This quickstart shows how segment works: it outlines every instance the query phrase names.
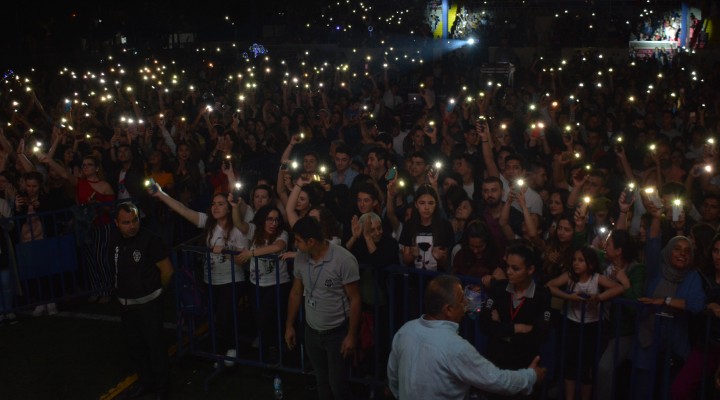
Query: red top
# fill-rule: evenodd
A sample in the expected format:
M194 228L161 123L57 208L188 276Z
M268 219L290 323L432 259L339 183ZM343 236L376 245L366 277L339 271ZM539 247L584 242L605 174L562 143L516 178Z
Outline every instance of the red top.
M89 203L103 203L115 201L115 194L102 194L96 191L92 186L90 181L84 178L77 178L78 183L76 189L76 200L79 205L85 205ZM98 216L94 221L96 225L101 225L110 223L111 220L110 215L107 211L98 210ZM100 181L96 181L95 183Z

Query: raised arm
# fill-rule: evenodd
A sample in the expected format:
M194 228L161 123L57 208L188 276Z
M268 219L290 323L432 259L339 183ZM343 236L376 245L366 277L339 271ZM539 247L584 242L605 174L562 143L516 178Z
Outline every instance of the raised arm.
M73 186L77 186L79 180L75 176L69 173L67 169L62 166L55 161L46 154L40 153L38 156L41 162L46 164L61 177L69 182Z
M491 135L489 131L489 125L485 122L478 121L476 124L476 128L478 135L481 139L482 153L486 168L487 176L491 176L500 177L500 173L494 158L491 140Z
M397 232L400 225L400 221L397 216L395 212L395 206L396 186L397 178L388 182L387 189L386 211L386 215L393 229L393 232Z
M617 219L616 224L614 229L621 230L628 230L628 213L634 202L634 198L631 199L627 199L625 190L620 195L618 202L619 210L619 214Z
M310 181L301 176L301 177L297 179L295 185L290 193L286 206L286 213L288 224L292 228L299 218L299 216L295 208L300 192L303 186L311 182Z
M25 171L35 171L35 165L29 159L25 153L25 146L24 139L20 139L17 150L17 157Z
M158 190L153 194L151 190L150 194L161 201L165 204L171 209L196 226L199 226L200 218L200 213L191 209L187 207L179 201L171 197L166 193L159 186L155 188Z
M509 223L509 218L512 201L515 199L514 191L511 191L506 202L503 205L500 216L499 220L499 224L502 232L505 237L509 240L515 240L516 236Z
M232 208L232 220L234 225L240 230L243 235L247 235L249 228L249 224L243 219L247 209L247 205L244 200L240 196L237 200L231 191L229 195L229 202Z

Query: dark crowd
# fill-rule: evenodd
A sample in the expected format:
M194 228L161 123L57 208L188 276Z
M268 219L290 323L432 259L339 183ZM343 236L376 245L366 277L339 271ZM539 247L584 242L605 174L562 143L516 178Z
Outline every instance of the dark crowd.
M485 75L467 50L429 54L392 47L365 53L363 49L267 51L240 51L225 47L170 57L105 57L95 65L61 67L56 70L5 71L0 100L0 214L17 222L5 226L14 244L42 240L83 226L87 234L79 252L92 277L93 300L108 302L113 279L106 245L115 222L108 203L131 200L138 206L141 225L157 233L169 247L199 236L202 245L212 250L213 275L203 279L227 296L227 285L237 285L240 294L253 285L265 288L282 285L285 305L290 292L292 260L301 256L292 227L307 215L318 220L324 239L351 252L359 264L378 270L396 264L481 280L464 288L466 296L502 297L508 281L518 289L532 283L536 298L548 301L514 331L495 335L543 335L563 315L569 320L568 349L583 329L590 333L601 319L620 318L621 329L598 360L591 359L588 339L567 357L584 353L587 366L564 377L570 395L579 381L584 399L597 389L598 398L612 398L605 387L592 388L594 371L611 377L620 358L632 358L633 366L651 372L652 313L642 310L636 326L634 313L600 305L614 298L660 307L672 315L673 335L663 347L675 362L672 398L697 398L704 354L708 356L705 372L714 374L720 360L717 335L720 328L720 168L718 164L720 68L702 54L680 50L670 63L610 58L597 51L577 52L569 59L536 58L532 65L519 66L512 86L504 75ZM491 328L507 317L485 301L482 314ZM359 277L364 306L373 305L372 286ZM234 277L224 250L238 251ZM11 287L3 289L6 310L16 301ZM709 354L703 346L705 321L711 323ZM278 256L279 282L267 261L266 256ZM531 363L521 355L506 368L526 366ZM3 250L2 273L9 278L8 252ZM502 351L488 358L500 366L506 356ZM55 303L40 307L36 313L55 313ZM72 209L72 222L52 213ZM532 352L532 343L511 348ZM273 330L257 319L262 333Z

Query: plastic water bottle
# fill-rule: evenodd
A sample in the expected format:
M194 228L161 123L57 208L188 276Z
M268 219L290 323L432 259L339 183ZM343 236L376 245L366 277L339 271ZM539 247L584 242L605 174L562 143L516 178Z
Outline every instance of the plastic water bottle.
M283 399L282 381L280 377L279 376L275 376L273 383L274 393L274 398L277 399Z
M483 294L479 291L477 291L469 285L464 290L467 301L467 306L466 313L468 317L474 320L476 319L482 310L483 304Z

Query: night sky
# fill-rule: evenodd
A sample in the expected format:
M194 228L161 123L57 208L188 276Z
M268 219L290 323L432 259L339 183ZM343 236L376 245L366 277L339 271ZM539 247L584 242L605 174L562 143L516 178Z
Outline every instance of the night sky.
M4 3L0 16L2 27L0 47L4 55L2 63L6 65L9 54L15 58L46 51L71 51L80 48L81 39L101 42L112 38L116 33L121 32L128 37L130 43L135 46L163 44L170 32L198 32L198 41L241 40L252 40L258 37L263 23L285 23L288 15L301 15L301 10L319 9L315 4L323 2L317 0L289 2L285 0L258 1L254 0L231 1L204 0L200 2L189 2L162 0L156 1L100 1L94 3L74 0L45 2L31 1L16 1L12 3ZM235 26L223 20L226 15L230 17Z

